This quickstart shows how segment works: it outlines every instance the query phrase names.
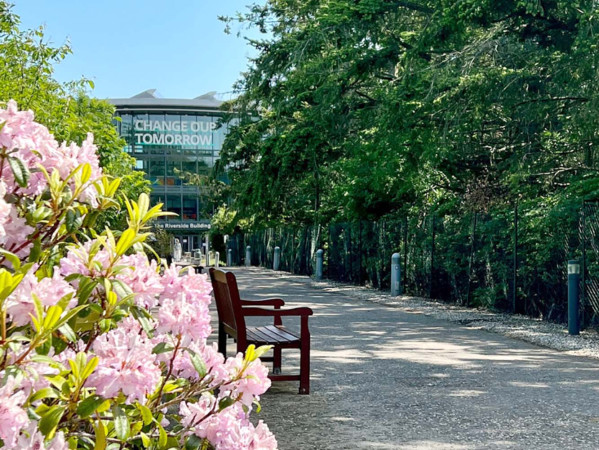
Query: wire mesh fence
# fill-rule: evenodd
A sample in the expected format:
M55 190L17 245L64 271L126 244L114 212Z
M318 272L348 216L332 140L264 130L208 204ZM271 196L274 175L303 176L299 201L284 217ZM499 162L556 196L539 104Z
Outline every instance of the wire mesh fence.
M282 227L235 235L229 238L228 247L234 250L233 264L245 264L245 246L251 246L251 264L272 268L275 246L281 247L281 270L299 274L312 275L314 271L314 253L321 247L324 251L324 276L330 280L369 286L386 290L390 287L392 254L398 252L401 256L403 291L408 294L428 297L470 306L480 306L499 311L516 312L553 321L565 322L567 315L567 260L582 256L586 250L586 262L583 279L583 299L585 324L596 323L599 314L599 204L585 204L583 214L579 209L555 208L550 211L526 204L513 204L506 208L484 212L474 212L458 216L443 215L433 210L413 212L401 217L390 216L382 220L338 223L321 226L288 228Z

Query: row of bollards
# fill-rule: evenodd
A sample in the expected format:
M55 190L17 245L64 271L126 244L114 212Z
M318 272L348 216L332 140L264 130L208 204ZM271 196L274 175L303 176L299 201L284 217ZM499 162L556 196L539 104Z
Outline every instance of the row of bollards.
M568 332L572 335L578 335L580 331L579 296L580 268L580 261L571 259L568 263ZM393 253L391 260L391 296L400 296L403 292L401 281L401 257L399 253ZM315 279L319 281L323 279L324 249L318 249L315 255L316 262ZM278 246L274 248L273 270L277 271L280 269L281 255L281 250ZM247 245L246 252L245 264L248 268L251 264L251 246ZM227 265L232 266L232 249L227 250ZM218 267L218 252L216 255L216 263Z
M398 296L402 294L401 276L400 255L399 253L393 253L391 260L391 265L392 269L391 278L391 296ZM323 278L324 254L324 249L318 249L315 254L316 265L315 272L315 279L320 282ZM281 249L277 245L274 249L273 270L277 271L280 270L281 254ZM245 267L251 267L251 246L247 245L246 250ZM227 265L232 266L232 251L230 248L227 253Z

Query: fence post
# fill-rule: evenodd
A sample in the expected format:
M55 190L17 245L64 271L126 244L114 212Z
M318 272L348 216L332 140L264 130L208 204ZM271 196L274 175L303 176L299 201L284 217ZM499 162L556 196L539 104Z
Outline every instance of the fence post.
M568 331L570 335L578 335L580 331L579 310L579 291L580 269L580 260L570 260L568 263Z
M274 255L273 266L273 270L278 271L280 268L280 264L281 250L279 246L276 246L274 249Z
M401 257L399 253L393 253L391 260L391 296L398 296L402 294L401 277L401 270L400 261Z
M216 251L215 254L215 262L214 264L217 269L219 268L219 261L220 255L218 251Z
M233 265L232 258L232 249L228 249L227 252L227 258L226 263L227 267L231 267Z
M316 251L316 280L320 281L321 279L322 281L323 273L323 251L324 250L320 249Z

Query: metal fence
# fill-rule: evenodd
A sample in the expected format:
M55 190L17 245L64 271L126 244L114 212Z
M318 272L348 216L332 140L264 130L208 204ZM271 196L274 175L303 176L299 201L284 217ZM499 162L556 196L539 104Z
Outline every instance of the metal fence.
M332 280L370 286L381 289L390 289L391 255L396 252L401 254L403 290L408 294L435 298L464 305L484 307L499 311L516 312L553 321L565 322L567 315L567 260L586 256L583 273L583 319L585 324L596 324L599 313L599 204L586 203L581 214L580 208L539 208L538 204L514 204L507 208L486 213L475 212L457 216L444 215L433 210L413 212L403 217L390 217L374 222L335 223L325 226L269 229L230 237L228 247L234 249L234 264L245 263L245 246L251 245L251 264L272 267L275 246L281 247L281 270L310 276L314 271L314 254L318 248L324 249L324 276Z
M585 202L583 206L581 222L580 228L581 232L583 257L582 274L582 281L583 287L581 291L583 312L582 323L598 325L599 321L599 202Z

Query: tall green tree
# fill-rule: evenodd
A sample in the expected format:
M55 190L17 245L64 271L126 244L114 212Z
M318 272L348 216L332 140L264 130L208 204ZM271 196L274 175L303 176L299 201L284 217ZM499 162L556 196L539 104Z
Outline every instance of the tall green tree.
M238 206L242 213L256 216L265 223L290 222L312 223L333 218L376 218L402 208L406 204L464 203L478 209L519 196L565 195L564 187L595 195L596 171L593 147L596 141L596 54L597 8L593 1L410 1L366 0L272 1L254 7L237 18L268 33L264 39L252 41L259 54L237 86L241 95L231 105L239 124L233 126L224 145L222 165L229 165Z

